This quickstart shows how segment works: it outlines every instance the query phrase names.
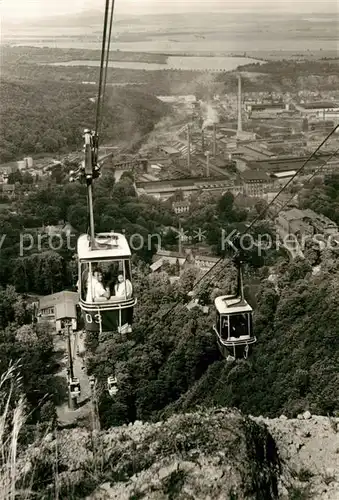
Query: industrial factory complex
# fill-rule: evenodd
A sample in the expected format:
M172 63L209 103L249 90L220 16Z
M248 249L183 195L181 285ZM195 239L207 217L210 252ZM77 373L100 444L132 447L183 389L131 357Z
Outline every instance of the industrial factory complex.
M192 195L205 191L219 196L229 190L236 196L269 199L293 177L314 150L339 120L339 92L300 92L293 95L289 94L254 92L244 92L242 79L239 74L237 92L213 96L199 101L195 95L172 96L157 96L173 110L163 123L158 124L136 154L123 154L118 152L116 147L108 147L105 154L101 154L101 159L106 168L113 170L117 182L124 172L132 172L137 193L173 202L180 192L180 198L188 201ZM15 196L15 184L9 184L10 174L16 171L27 172L37 178L48 174L61 161L38 162L29 157L21 161L0 166L0 189L3 195ZM335 134L307 165L298 179L302 182L311 176L327 174L339 170L339 161L334 155L339 134Z
M284 95L257 93L243 93L241 77L238 76L238 94L222 96L217 95L208 101L197 100L195 96L158 96L172 106L176 125L157 128L153 135L136 156L120 156L109 161L110 166L114 168L116 179L120 178L124 171L133 171L138 195L146 194L164 200L170 199L179 190L187 201L193 193L207 191L219 195L229 190L235 195L244 195L255 198L268 198L284 184L288 182L339 119L339 94L327 92L325 96L315 93L291 95ZM332 159L337 134L317 156L308 162L303 172L302 180L313 174L321 175L339 170L339 159Z

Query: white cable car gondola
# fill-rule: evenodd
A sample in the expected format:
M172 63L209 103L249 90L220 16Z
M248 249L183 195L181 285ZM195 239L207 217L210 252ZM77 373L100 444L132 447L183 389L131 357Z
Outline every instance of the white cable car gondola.
M133 297L133 290L131 274L131 251L124 235L116 233L102 233L96 235L93 241L88 235L82 235L78 240L79 279L78 286L80 298L80 306L84 315L86 330L100 332L117 331L121 333L132 332L133 310L137 300Z
M117 394L118 390L117 385L117 378L112 376L109 376L107 380L107 386L109 394L112 397Z
M95 234L92 189L93 179L100 176L100 167L98 163L98 136L86 128L84 135L85 141L85 160L77 173L72 172L72 181L77 178L86 180L88 195L88 204L90 228L90 234L80 236L77 247L79 272L78 277L79 304L84 317L86 331L128 333L132 331L133 311L136 301L133 295L133 288L131 280L131 251L124 235L117 233L103 233Z
M69 391L71 398L76 398L80 397L81 392L80 383L79 379L75 377L70 377L68 383Z
M250 345L256 343L256 338L253 334L252 323L252 317L253 309L244 298L243 288L242 269L241 261L236 262L238 270L238 280L237 293L233 295L220 296L215 299L216 317L216 323L213 328L217 336L218 345L223 356L226 357L229 350L235 359L241 355L246 359L248 355Z

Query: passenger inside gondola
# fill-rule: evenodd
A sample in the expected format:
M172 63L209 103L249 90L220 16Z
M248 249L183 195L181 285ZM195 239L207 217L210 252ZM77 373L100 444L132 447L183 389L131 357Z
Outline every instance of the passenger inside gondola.
M109 300L115 302L132 299L133 293L133 287L131 281L131 275L130 264L128 260L122 260L120 261L111 261L91 262L83 263L81 269L81 277L78 281L78 288L81 281L81 296L82 300L91 303Z
M237 338L248 335L248 315L244 313L243 314L239 314L230 316L230 337Z
M115 291L115 296L126 300L131 298L132 296L133 290L132 285L129 279L124 279L124 276L121 272L118 276L118 281L114 287Z
M89 276L87 290L86 302L95 302L108 300L110 297L110 292L109 287L104 288L102 271L100 268L96 268Z
M226 316L222 317L221 318L221 324L220 335L222 340L227 341L228 337L228 317Z

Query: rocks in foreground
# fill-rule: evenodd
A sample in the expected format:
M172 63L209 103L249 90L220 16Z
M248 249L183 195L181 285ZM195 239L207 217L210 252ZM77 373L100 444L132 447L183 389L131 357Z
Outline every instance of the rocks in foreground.
M48 469L55 470L55 447L58 446L58 489L60 498L116 499L123 500L142 498L150 500L172 499L218 499L223 500L227 498L268 500L278 498L278 486L280 467L276 446L265 425L253 421L235 410L217 410L174 416L165 421L152 424L137 422L133 425L118 427L95 435L79 429L60 431L57 440L44 439L39 454L39 468L32 458L32 450L26 455L26 473L27 461L31 462L31 471L44 469L46 475ZM55 480L48 485L44 484L44 491L53 494L55 487ZM34 487L39 489L38 477Z

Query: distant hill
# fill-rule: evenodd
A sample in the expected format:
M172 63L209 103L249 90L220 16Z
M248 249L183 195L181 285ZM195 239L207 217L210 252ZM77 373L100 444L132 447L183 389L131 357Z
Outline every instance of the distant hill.
M96 25L102 25L104 16L103 12L99 10L88 10L90 11L85 11L78 14L71 14L35 19L31 19L20 22L12 22L6 21L4 24L6 28L36 28L59 27L83 27L88 26L92 27Z
M40 82L29 83L8 81L2 80L0 86L0 142L1 146L0 161L5 162L29 154L44 152L57 152L81 147L83 128L94 127L95 113L95 104L90 99L96 95L96 89L83 86L59 82ZM123 141L127 140L131 143L152 130L154 125L165 113L167 109L166 105L153 96L138 91L114 88L108 88L106 94L106 102L102 134L103 140L108 139L112 141Z
M278 12L273 10L245 8L239 9L220 9L220 11L214 11L210 9L206 12L202 12L197 8L191 12L188 8L186 3L184 9L180 12L163 13L165 12L148 13L142 14L132 11L128 13L122 13L117 8L114 19L114 25L117 26L135 27L140 26L171 30L172 27L181 25L194 27L199 30L212 30L221 25L225 25L235 21L241 29L248 23L256 23L259 25L264 22L275 21L276 23L292 21L297 22L301 22L306 19L304 14L292 12ZM10 29L26 29L71 27L76 28L83 27L92 28L102 26L104 17L104 12L99 9L92 9L73 14L66 14L55 16L47 16L43 18L11 22L4 20L3 25L6 31ZM321 16L323 20L333 21L333 15L325 14ZM313 16L309 14L310 19Z

